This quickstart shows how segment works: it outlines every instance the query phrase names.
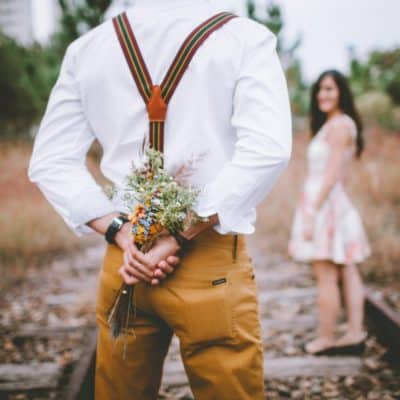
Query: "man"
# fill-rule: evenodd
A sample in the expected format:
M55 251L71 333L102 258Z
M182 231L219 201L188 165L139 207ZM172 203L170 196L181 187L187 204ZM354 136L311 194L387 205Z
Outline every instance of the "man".
M31 181L36 183L67 224L79 236L95 231L108 237L109 243L101 270L96 312L99 329L96 372L96 399L156 399L162 374L162 366L173 332L179 337L182 357L192 390L197 399L239 400L263 398L263 359L254 271L245 244L245 235L253 233L256 216L255 208L269 192L289 160L291 149L291 121L286 82L276 51L276 38L267 28L245 18L233 18L211 34L197 50L169 103L165 128L164 167L172 173L183 164L196 160L190 182L202 188L194 209L199 216L208 216L210 220L190 227L180 235L190 241L187 251L180 256L181 239L165 233L146 255L139 251L129 238L130 224L117 216L125 210L120 199L110 201L95 182L85 166L85 154L96 137L104 150L101 168L104 175L120 187L133 160L137 166L141 162L143 139L148 138L148 118L143 100L132 77L112 23L108 21L73 42L67 49L58 80L52 91L47 109L36 138L29 171ZM181 44L193 29L218 12L205 0L139 0L126 13L153 82L161 82ZM107 316L121 282L131 283L140 280L135 287L137 314L131 323L136 333L128 338L127 358L123 361L119 345L110 341Z

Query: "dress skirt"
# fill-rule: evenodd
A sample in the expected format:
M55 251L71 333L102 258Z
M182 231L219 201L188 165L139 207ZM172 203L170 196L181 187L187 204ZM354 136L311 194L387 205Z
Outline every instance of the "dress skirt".
M321 180L313 176L306 181L300 203L296 209L289 244L289 253L294 260L302 262L310 262L316 260L328 260L337 264L348 265L363 262L371 253L370 248L363 224L358 211L351 202L341 182L337 183L330 193L327 199L315 215L315 219L312 240L305 240L303 233L304 227L304 211L307 206L312 205L320 188Z

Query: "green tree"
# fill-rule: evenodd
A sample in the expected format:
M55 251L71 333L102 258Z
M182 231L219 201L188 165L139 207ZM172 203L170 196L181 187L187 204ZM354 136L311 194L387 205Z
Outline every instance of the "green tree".
M266 14L265 18L257 16L255 4L253 0L247 0L247 13L248 17L265 26L269 28L273 33L277 35L278 42L277 47L278 51L282 50L281 49L281 39L282 41L281 33L284 25L283 20L282 13L280 7L274 3L267 4Z
M382 126L397 132L400 128L400 48L396 48L384 51L372 51L365 61L358 58L353 48L349 47L350 61L350 71L349 78L352 89L356 96L358 106L365 120L369 123L378 123Z
M387 93L395 104L400 105L400 48L396 48L386 51L374 51L370 53L366 61L360 61L357 57L353 48L349 48L350 58L350 80L354 91L359 95L367 91L381 91Z
M306 115L308 108L308 88L303 78L302 74L301 63L296 54L296 52L301 44L301 38L299 35L293 42L288 44L284 39L284 29L285 25L282 11L279 5L274 2L269 2L266 7L264 15L261 16L257 14L254 0L247 0L247 13L248 17L265 26L271 30L277 36L277 50L285 70L291 103L293 113L297 115Z
M2 61L0 64L0 137L8 136L26 134L31 126L45 107L46 99L51 83L47 78L48 69L46 66L46 55L40 45L36 44L29 48L25 48L12 39L0 32L0 58Z
M55 35L53 45L59 53L63 54L68 44L77 38L82 34L93 28L103 22L104 15L111 4L113 0L84 0L71 2L71 0L57 0L62 13L60 24L60 31Z
M104 14L113 0L57 0L62 12L59 31L53 36L48 47L43 47L36 43L29 47L24 47L0 32L0 136L27 135L31 127L38 122L43 113L48 100L49 94L58 76L62 58L69 43L85 32L103 22Z

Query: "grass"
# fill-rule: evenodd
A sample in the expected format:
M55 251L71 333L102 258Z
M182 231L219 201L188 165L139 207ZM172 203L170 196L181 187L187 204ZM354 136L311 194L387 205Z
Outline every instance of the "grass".
M2 276L0 287L4 287L18 279L22 279L28 269L42 265L58 255L79 249L92 243L96 235L87 236L82 239L77 237L65 224L61 218L44 198L38 188L28 180L27 169L32 149L31 143L24 141L1 142L0 149L0 167L2 172L0 178L0 221L2 234L0 236L0 272ZM97 179L102 180L95 161L98 156L98 149L95 145L91 151L91 156L88 162L90 169L95 171Z

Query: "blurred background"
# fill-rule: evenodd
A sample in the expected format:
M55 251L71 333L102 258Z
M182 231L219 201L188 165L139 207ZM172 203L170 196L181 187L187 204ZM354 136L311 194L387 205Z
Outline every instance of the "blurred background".
M343 1L331 2L282 0L278 2L230 0L217 2L221 7L246 15L268 26L279 37L278 48L288 81L294 121L295 147L291 166L268 202L269 206L260 208L261 213L270 213L259 227L267 232L274 228L276 244L285 249L291 212L276 213L273 204L293 209L303 175L305 148L308 138L308 110L310 86L322 71L329 68L337 68L348 76L360 111L364 121L367 144L365 154L361 162L355 163L350 187L361 211L374 247L374 254L364 272L380 278L387 274L396 274L400 258L400 247L396 244L400 229L399 208L400 200L398 159L400 119L400 28L396 17L400 14L400 4L397 0L375 1ZM26 170L33 137L44 111L50 91L55 82L66 46L77 37L119 11L133 1L89 0L0 0L0 77L1 199L1 221L3 232L0 241L0 256L6 278L0 285L6 284L29 266L38 263L54 254L81 246L85 242L73 236L34 187L27 182ZM98 180L103 180L96 167L100 152L95 142L87 162Z
M390 306L400 311L400 160L400 26L398 21L400 6L399 0L354 0L350 1L288 0L274 1L214 0L220 7L250 17L271 29L278 36L278 49L287 77L293 115L294 141L293 156L289 166L272 193L258 208L257 231L250 240L259 257L287 259L287 243L294 210L305 175L305 153L309 138L308 117L310 86L325 69L337 68L348 77L365 127L366 150L361 159L353 163L347 187L362 216L374 253L361 269L366 282L380 292ZM14 309L9 296L18 296L28 277L48 279L46 269L55 260L96 246L101 239L95 235L78 238L73 235L36 188L27 181L27 170L34 136L46 106L50 91L56 80L65 49L71 41L134 2L103 0L0 0L0 225L0 291L9 295L0 305L3 325L10 326L25 314L24 306ZM102 153L99 145L94 143L88 155L87 164L99 183L107 183L97 167ZM18 363L11 354L16 352L15 342L3 341L0 359ZM59 353L68 363L69 351ZM35 322L39 324L44 315L38 315Z

